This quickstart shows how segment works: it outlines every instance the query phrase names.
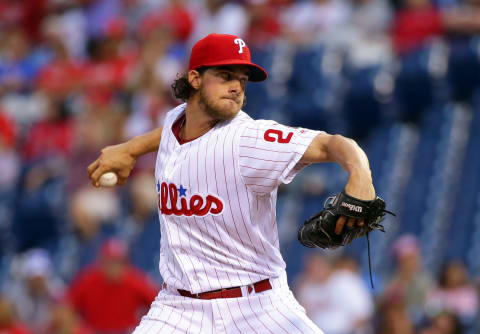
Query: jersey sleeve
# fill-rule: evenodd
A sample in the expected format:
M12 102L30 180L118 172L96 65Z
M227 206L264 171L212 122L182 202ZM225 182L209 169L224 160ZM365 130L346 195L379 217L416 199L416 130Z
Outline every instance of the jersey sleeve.
M308 147L316 136L322 132L301 128L295 128L282 125L273 121L259 120L257 121L249 122L245 127L240 139L239 158L239 164L240 172L247 186L255 192L268 193L272 191L282 183L286 184L291 182L296 174L304 167L308 165L299 162Z

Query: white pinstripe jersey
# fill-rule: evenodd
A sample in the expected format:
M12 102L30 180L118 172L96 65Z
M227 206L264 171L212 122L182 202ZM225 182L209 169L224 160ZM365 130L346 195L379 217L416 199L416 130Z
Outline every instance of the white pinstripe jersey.
M306 165L298 163L309 144L319 132L305 129L287 127L272 121L254 120L241 110L231 121L220 122L205 134L194 140L180 145L172 131L172 125L185 111L186 104L182 104L168 113L165 120L157 158L155 174L159 199L159 212L161 231L160 273L168 285L194 293L250 284L266 278L279 276L285 272L285 264L280 253L276 220L276 198L278 185L290 182L299 170Z

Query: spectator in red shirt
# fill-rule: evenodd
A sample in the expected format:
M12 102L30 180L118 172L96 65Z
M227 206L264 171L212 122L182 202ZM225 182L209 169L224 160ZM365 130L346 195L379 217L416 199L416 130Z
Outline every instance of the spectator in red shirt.
M130 333L139 322L141 315L146 312L157 294L157 290L143 273L126 262L127 248L124 242L117 239L110 239L101 248L97 264L87 269L74 281L68 294L68 300L91 328L97 333Z
M15 150L17 139L17 126L13 119L11 118L4 112L0 109L0 169L3 173L0 173L0 194L5 194L8 190L13 190L16 184L20 168L19 159L16 151Z
M394 48L397 53L401 55L406 54L420 47L426 42L433 37L442 36L444 31L442 12L432 4L430 0L404 0L402 8L396 13L393 24L392 31L392 39Z
M22 26L29 38L36 40L39 38L40 32L40 27L45 14L47 2L49 0L31 0L27 1L7 0L2 0L0 3L0 29L16 26Z
M46 24L44 31L44 38L45 44L51 51L53 55L52 61L41 69L36 79L37 88L50 95L64 98L73 92L78 91L82 86L84 80L82 64L79 61L72 58L67 47L58 32L59 26L52 24Z
M13 148L15 144L17 131L16 126L14 122L5 112L0 109L0 148L6 147L9 148Z
M73 144L74 132L74 125L69 116L69 110L65 101L61 99L48 98L47 105L47 113L46 118L33 125L28 134L25 143L23 152L26 160L31 161L48 157L49 156L60 156L64 157L68 156L71 152Z
M188 8L183 0L169 0L169 3L166 7L148 14L144 17L139 26L139 32L143 37L162 27L171 29L173 35L178 42L184 43L189 39L194 27L194 20Z
M280 37L283 28L279 19L281 12L281 6L276 6L270 2L265 0L257 1L259 0L249 0L247 3L248 12L250 21L246 40L248 40L251 47L258 48L264 48L270 44L275 38Z

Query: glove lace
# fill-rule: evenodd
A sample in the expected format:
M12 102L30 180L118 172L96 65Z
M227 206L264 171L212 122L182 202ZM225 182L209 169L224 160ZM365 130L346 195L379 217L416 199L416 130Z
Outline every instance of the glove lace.
M383 224L382 226L379 222L375 222L369 225L371 231L366 232L367 247L367 251L369 270L370 281L372 288L373 289L374 289L374 285L372 275L371 254L370 242L369 237L369 233L374 230L379 230L385 233L385 230ZM382 212L390 214L396 217L396 214L390 211L383 209ZM384 217L383 216L380 220L380 221L384 219Z
M368 263L369 267L369 271L370 281L372 288L373 289L374 289L374 285L372 275L371 257L370 243L369 238L369 232L366 233L367 245Z

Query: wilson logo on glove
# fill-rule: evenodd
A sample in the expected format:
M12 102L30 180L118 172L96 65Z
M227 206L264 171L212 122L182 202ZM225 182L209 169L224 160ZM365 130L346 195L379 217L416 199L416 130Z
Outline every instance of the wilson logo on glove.
M342 201L341 206L346 207L350 210L353 211L355 211L361 213L362 211L362 207L360 206L358 206L344 202L343 203Z

